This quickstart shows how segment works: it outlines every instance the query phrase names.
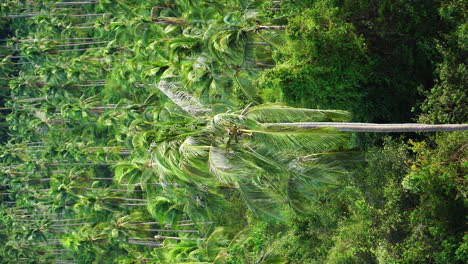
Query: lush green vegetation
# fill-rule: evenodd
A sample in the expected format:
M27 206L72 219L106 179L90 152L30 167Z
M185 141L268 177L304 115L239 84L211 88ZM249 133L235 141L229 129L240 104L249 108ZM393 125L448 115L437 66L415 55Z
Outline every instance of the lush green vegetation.
M274 124L277 123L358 121L388 123L417 121L430 124L467 123L467 1L451 0L205 0L118 0L55 1L43 0L6 0L0 3L0 222L0 263L292 263L468 263L466 208L468 160L468 132L381 134L344 132L330 127L307 129Z

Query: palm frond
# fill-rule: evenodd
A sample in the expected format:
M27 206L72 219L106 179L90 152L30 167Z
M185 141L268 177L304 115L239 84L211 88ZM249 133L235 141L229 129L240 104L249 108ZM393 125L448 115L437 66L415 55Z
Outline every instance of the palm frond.
M259 188L259 187L252 184L241 184L238 189L240 192L250 210L254 212L258 216L268 221L277 222L285 222L287 218L285 214L285 203L278 197L272 194L268 194L265 190Z
M197 99L183 91L176 91L176 84L172 84L164 80L159 82L158 87L170 100L187 112L194 116L202 114L211 110L199 103Z
M208 151L210 147L205 145L194 137L187 137L182 143L179 148L179 151L184 157L189 158L202 157L206 156Z
M155 144L155 145L151 150L151 164L152 168L159 177L160 182L165 186L176 183L197 184L205 183L210 185L210 181L207 180L208 174L208 166L203 163L202 157L187 158L179 152L180 147L183 142L182 140L174 140L172 141L167 141Z
M279 153L294 151L294 155L300 155L330 151L342 147L349 139L350 135L336 130L332 128L308 129L293 129L277 127L273 128L267 128L261 129L243 129L243 131L253 134L248 143L262 148L268 148Z
M262 123L275 123L298 122L324 122L328 121L339 122L349 121L351 118L350 113L342 110L325 110L315 109L295 108L286 106L279 104L266 104L262 105L249 108L245 115L250 118Z
M204 244L204 246L206 250L206 254L210 259L214 259L217 255L218 256L220 252L224 251L227 249L223 246L228 243L227 242L227 241L224 234L224 229L219 227L214 230L206 240Z
M208 127L213 131L219 131L225 133L228 128L235 127L242 128L242 127L254 129L259 129L263 126L257 122L253 119L247 118L238 114L230 113L222 113L214 116L211 121Z
M242 169L234 165L232 160L229 160L229 154L219 148L215 147L210 147L208 161L210 173L220 182L224 184L237 184L238 178L241 173Z

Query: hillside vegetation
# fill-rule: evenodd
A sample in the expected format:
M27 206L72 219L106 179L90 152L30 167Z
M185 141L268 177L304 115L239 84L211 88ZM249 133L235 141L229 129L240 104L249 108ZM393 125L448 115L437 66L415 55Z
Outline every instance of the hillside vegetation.
M276 123L305 122L349 122L451 124L468 124L467 75L468 3L458 0L128 0L2 0L0 10L0 263L97 263L187 263L239 264L322 263L332 264L371 263L468 263L467 207L468 131L427 133L350 133L329 127L309 129L281 126Z

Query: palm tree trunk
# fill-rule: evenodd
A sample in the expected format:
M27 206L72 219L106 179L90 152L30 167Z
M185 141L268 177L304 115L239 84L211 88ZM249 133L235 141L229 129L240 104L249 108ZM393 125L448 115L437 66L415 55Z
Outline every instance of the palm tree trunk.
M100 44L107 43L110 41L97 41L93 42L73 42L67 43L56 45L54 46L59 47L78 46L83 45L95 45ZM17 56L15 57L19 57L21 56ZM21 57L26 57L24 56L23 56Z
M103 191L121 192L131 192L133 193L138 192L142 192L142 190L133 190L129 191L131 190L117 189L107 189L91 188L81 188L79 189L86 190Z
M166 229L145 229L146 231L155 232L163 232L180 233L197 233L200 231L196 230L182 230Z
M83 220L86 218L75 218L73 219L51 219L52 222L56 222L73 221ZM15 221L24 222L38 222L45 221L45 219L30 219L28 220L17 220Z
M73 15L69 15L67 16L74 17L85 17L96 16L109 15L113 13L99 13L97 14L85 14Z
M103 83L99 83L97 84L93 84L79 85L75 85L75 87L91 87L104 86L107 84Z
M266 42L251 42L251 44L265 46L269 46L270 44Z
M58 50L58 52L69 52L80 51L95 50L101 49L103 47L97 47L95 48L90 48L76 49L72 49Z
M256 27L256 30L284 30L286 27L285 26L273 25L268 26L264 25L260 25Z
M43 101L47 99L47 97L43 96L45 97L30 98L24 99L20 99L15 102L19 103L24 102L28 102Z
M96 4L99 2L97 1L90 1L88 2L57 2L53 4L58 5L79 5L92 4Z
M197 224L194 223L190 223L186 224L180 224L176 225L179 227L184 226L193 226ZM213 222L202 222L200 223L196 223L198 224L202 224L206 225L213 224ZM172 224L167 224L163 226L166 228L171 228L172 226Z
M77 226L82 225L93 224L91 223L73 223L69 224L59 224L49 225L52 227L56 227L71 226Z
M158 224L159 226L159 222L135 222L131 224L136 225L145 225ZM182 220L178 221L178 223L183 223L192 222L192 220Z
M142 245L155 247L159 247L163 245L161 243L157 243L152 241L144 241L130 240L135 238L130 238L128 241L129 244Z
M83 38L68 38L50 39L39 39L42 41L56 41L73 40L90 40L99 39L102 37L87 37ZM15 41L22 42L37 41L35 40L37 39L20 39ZM12 39L0 39L0 42L10 41Z
M73 11L76 10L74 11L84 10L81 8L53 8L53 10L60 10L69 11Z
M397 124L385 124L363 123L351 123L329 122L305 122L301 123L264 123L263 125L270 127L296 127L300 128L309 129L331 127L336 128L340 131L359 132L389 133L402 132L430 132L453 131L464 131L468 130L468 124L440 124L432 125L411 123Z
M54 166L52 167L63 166L103 166L112 165L115 163L94 163L88 162L90 163L56 163L48 164L48 166Z

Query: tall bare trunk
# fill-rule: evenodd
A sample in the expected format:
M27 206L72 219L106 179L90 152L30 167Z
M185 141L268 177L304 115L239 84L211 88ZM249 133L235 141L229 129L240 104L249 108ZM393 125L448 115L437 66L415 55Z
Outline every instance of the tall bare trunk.
M193 238L179 237L165 236L159 235L154 236L155 239L164 239L181 240L204 240L204 238Z
M196 230L182 230L166 229L145 229L146 231L155 232L163 232L180 233L197 233L200 231Z
M43 101L47 99L47 97L36 97L38 98L33 98L21 99L16 101L17 103L24 102L28 102Z
M287 27L283 26L273 25L270 26L260 25L256 27L256 30L283 30Z
M80 51L95 50L101 49L103 47L98 47L94 48L89 48L77 49L73 49L59 50L57 51L62 53L65 52L69 52Z
M129 239L128 242L129 244L142 245L155 247L159 247L163 245L161 243L157 243L152 241L141 241Z
M99 2L97 1L89 1L87 2L57 2L53 4L58 5L81 5L92 4L96 4Z

